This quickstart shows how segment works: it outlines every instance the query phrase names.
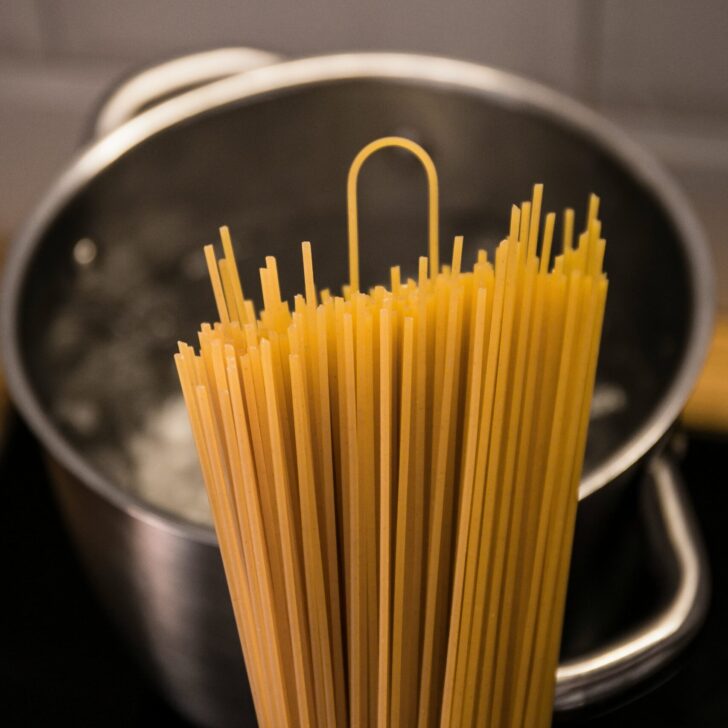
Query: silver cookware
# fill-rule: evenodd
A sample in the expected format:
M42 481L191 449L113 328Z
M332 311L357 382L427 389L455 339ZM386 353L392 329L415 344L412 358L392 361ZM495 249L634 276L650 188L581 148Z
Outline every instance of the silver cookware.
M492 68L447 59L400 54L360 53L281 61L268 54L229 49L178 60L128 79L106 102L93 124L94 137L47 193L12 246L3 287L2 336L8 383L17 406L47 450L60 506L94 585L131 644L170 701L192 719L209 726L240 725L251 719L251 705L242 677L243 666L213 531L209 525L180 517L138 495L132 462L148 417L165 410L177 389L171 357L176 339L193 340L197 323L213 317L211 298L199 265L199 249L224 222L234 231L246 289L256 296L257 269L265 254L277 255L282 282L289 293L300 288L299 240L313 240L318 282L337 289L346 274L344 182L348 164L363 144L385 134L413 137L429 150L441 173L442 240L464 233L467 251L494 243L513 201L527 198L534 181L545 182L547 209L583 203L592 189L602 197L610 291L585 473L582 482L569 604L562 664L559 668L556 708L565 711L615 694L655 671L684 644L700 623L708 596L705 563L678 473L663 445L698 375L711 330L712 278L705 239L682 195L657 163L601 117L551 90ZM394 255L414 269L424 238L424 193L417 167L393 153L373 160L362 182L362 282L382 280ZM640 550L656 555L662 575L648 613L605 630L594 625L624 589L579 602L585 584L620 579L636 555L621 545L625 532L646 532ZM152 479L168 480L170 494L182 480L173 463L153 457Z

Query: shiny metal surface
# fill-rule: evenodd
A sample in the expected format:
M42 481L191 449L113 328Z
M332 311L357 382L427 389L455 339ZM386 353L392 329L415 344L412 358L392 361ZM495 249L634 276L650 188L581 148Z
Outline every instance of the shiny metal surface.
M443 240L461 232L472 245L494 242L512 200L527 196L533 181L545 181L549 209L579 202L591 188L602 194L611 286L599 378L621 396L622 407L592 423L588 468L580 490L579 521L590 520L590 538L607 538L614 524L610 515L649 451L662 439L686 400L704 357L711 327L712 279L706 245L687 204L657 164L595 114L550 90L493 69L445 59L393 54L348 54L279 63L196 88L140 114L84 151L47 195L13 246L3 291L2 333L9 384L15 401L58 465L60 498L84 557L104 598L175 704L196 720L207 725L235 725L245 704L236 688L241 660L230 615L213 530L152 506L120 483L124 452L112 463L94 455L95 439L53 417L56 394L83 379L84 353L30 333L48 331L65 311L103 356L102 376L89 389L100 414L100 438L118 451L145 412L155 411L177 386L169 359L174 338L192 338L196 324L212 313L205 281L185 281L185 295L178 294L187 260L223 221L235 230L248 290L256 291L256 269L264 254L277 254L284 288L299 288L297 246L301 238L312 239L320 284L335 286L345 277L343 179L352 155L371 138L395 132L417 137L433 155L442 175ZM424 241L421 192L406 165L395 157L376 166L363 190L365 211L362 232L363 245L397 245L398 257L414 262ZM91 279L67 264L74 245L87 238L98 244L99 254ZM365 252L362 268L364 284L382 278L390 261ZM166 320L166 331L146 332L150 320ZM130 316L132 303L150 301L139 315ZM387 175L387 195L380 194L376 176ZM118 357L138 341L132 361ZM589 542L577 542L575 549L589 555ZM127 266L120 250L139 264ZM69 310L75 296L84 305Z
M63 467L51 459L49 465L54 481L55 494L81 560L100 598L147 674L180 712L195 723L205 726L243 726L254 714L252 699L244 677L245 669L216 544L202 544L176 531L159 528L157 524L141 518L121 517L116 506L69 474Z
M709 591L708 568L701 540L676 466L667 457L659 456L651 463L645 485L653 505L648 511L656 516L657 523L652 526L658 531L652 538L660 542L657 547L663 556L665 567L670 570L673 582L672 593L656 615L633 632L593 652L561 664L558 669L555 708L562 711L575 709L612 696L634 686L646 677L663 667L686 643L700 626L707 610Z
M281 59L275 54L257 49L232 47L201 52L177 58L154 66L132 76L113 90L97 113L93 133L96 138L103 137L140 113L172 96L202 85L239 73L275 63Z

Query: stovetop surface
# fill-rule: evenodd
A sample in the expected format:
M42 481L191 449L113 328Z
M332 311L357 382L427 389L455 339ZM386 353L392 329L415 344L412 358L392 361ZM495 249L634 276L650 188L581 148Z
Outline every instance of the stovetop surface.
M5 587L0 602L0 721L3 726L41 726L60 723L75 726L153 726L179 728L189 725L164 702L141 672L93 596L69 542L54 504L38 447L25 427L16 421L0 458L0 486L3 496L0 508L0 569ZM725 487L725 461L728 439L694 435L690 438L687 455L681 466L702 532L712 568L712 598L707 620L692 644L670 667L636 692L591 712L558 719L558 725L593 728L650 726L694 728L728 726L728 691L725 686L725 651L728 646L728 588L722 577L722 555L728 552L728 491Z

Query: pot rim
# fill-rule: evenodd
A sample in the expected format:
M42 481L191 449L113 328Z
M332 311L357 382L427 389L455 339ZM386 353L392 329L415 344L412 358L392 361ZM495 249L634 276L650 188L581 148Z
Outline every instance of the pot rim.
M118 486L96 469L70 444L41 405L24 368L20 347L19 304L27 269L39 239L70 199L97 175L138 144L171 127L216 109L285 93L289 89L348 80L400 81L452 90L476 96L494 98L510 106L538 112L583 135L622 163L661 205L685 247L694 304L683 359L663 399L634 435L580 483L579 500L585 499L630 469L658 443L678 416L693 387L704 360L712 334L714 283L710 254L703 232L683 193L655 158L604 118L573 99L533 81L480 64L429 55L373 52L325 55L280 62L246 72L192 90L148 110L80 151L44 196L15 239L8 256L1 299L0 330L8 388L20 412L52 456L81 481L128 514L187 538L215 545L213 527L194 523L149 503Z

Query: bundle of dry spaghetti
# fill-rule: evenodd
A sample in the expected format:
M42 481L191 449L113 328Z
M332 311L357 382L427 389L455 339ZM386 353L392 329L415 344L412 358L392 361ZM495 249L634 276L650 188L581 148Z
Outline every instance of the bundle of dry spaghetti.
M469 270L462 267L463 238L456 238L450 264L439 266L436 173L427 152L404 138L384 138L361 150L349 175L350 281L339 298L316 288L310 245L303 243L304 295L295 296L292 308L281 298L275 259L267 258L261 273L264 308L257 314L243 293L227 229L221 228L224 257L217 261L210 245L205 250L221 322L200 328L200 354L182 343L176 361L210 500L258 719L262 726L546 726L550 721L575 513L607 287L596 197L590 199L585 230L573 244L574 212L564 213L561 253L550 262L556 215L547 214L541 231L542 187L535 186L532 200L512 209L510 229L491 262L482 250ZM401 280L399 267L392 268L390 285L359 291L356 186L360 167L370 154L385 146L400 146L419 156L430 184L429 258L420 258L418 279Z

